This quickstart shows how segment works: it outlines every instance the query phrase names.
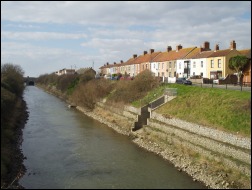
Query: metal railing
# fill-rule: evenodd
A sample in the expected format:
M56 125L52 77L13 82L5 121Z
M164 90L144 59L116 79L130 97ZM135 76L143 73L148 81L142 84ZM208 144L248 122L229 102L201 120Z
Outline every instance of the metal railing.
M247 91L251 91L251 82L234 83L217 84L213 83L197 83L193 82L193 85L204 87L220 88L225 89L234 90Z

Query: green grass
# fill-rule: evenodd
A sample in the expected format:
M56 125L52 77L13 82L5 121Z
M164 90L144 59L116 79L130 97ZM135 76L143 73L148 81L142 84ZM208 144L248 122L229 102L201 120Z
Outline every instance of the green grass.
M226 131L238 133L247 136L251 137L251 92L231 90L212 88L203 88L195 86L190 86L174 84L167 84L162 86L161 86L150 92L141 100L132 103L133 106L139 107L139 102L143 102L147 100L153 100L157 97L162 94L165 88L177 88L177 97L171 101L162 106L156 110L159 114L168 115L188 121L211 127L220 129ZM154 98L154 93L156 95Z
M139 108L144 105L145 105L161 96L161 94L162 96L166 87L167 89L167 86L166 85L162 85L149 92L148 93L146 96L139 100L132 102L132 105L135 107Z

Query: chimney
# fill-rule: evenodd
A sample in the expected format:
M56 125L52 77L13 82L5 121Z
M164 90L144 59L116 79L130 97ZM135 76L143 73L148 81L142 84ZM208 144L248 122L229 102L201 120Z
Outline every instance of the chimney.
M236 49L236 44L234 40L230 42L230 48L231 50Z
M200 45L199 51L200 53L204 51L204 50Z
M210 50L210 43L207 41L205 41L204 44L203 49L204 47L204 51L206 51Z
M150 49L150 53L151 55L154 51L154 49Z
M147 54L147 51L145 51L144 50L143 55Z
M215 46L215 51L219 50L219 45L217 43Z
M137 56L137 54L133 54L133 55L134 60Z
M170 46L167 47L167 52L168 52L172 51L172 47Z
M107 65L109 65L109 62L107 62Z
M177 47L176 45L176 49L177 53L181 48L182 50L182 47L180 43Z
M121 60L120 63L123 63L123 60Z
M117 62L114 62L114 66L116 63Z

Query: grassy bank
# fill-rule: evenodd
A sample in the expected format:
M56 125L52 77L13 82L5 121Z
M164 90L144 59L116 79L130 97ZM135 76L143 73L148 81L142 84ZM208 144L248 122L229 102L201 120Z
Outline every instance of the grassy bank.
M250 92L212 88L203 88L196 86L190 86L174 84L165 84L151 91L141 100L132 103L135 107L139 106L141 102L147 102L153 100L157 97L162 94L165 88L177 88L177 98L167 103L156 110L159 113L165 116L170 117L174 117L191 122L197 123L203 125L205 125L209 127L216 128L226 131L237 133L251 138L251 94Z

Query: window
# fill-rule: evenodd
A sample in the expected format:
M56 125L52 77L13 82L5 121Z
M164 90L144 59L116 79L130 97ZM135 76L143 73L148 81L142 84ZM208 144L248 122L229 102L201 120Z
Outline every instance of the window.
M211 68L214 68L214 60L211 60Z
M176 72L175 70L173 78L174 77L176 77Z
M200 74L203 78L203 72L202 72Z
M184 68L188 68L187 67L188 62L184 62Z
M162 72L162 78L164 76L164 72Z
M176 68L176 63L174 63L174 68Z
M164 63L162 63L162 68L163 70Z
M195 72L193 72L193 76L195 76Z
M170 61L169 63L169 68L171 68L171 64L172 65Z
M155 62L154 64L154 70L155 68Z
M193 62L193 68L196 68L196 62Z
M146 69L148 69L148 64L146 62Z
M181 69L181 63L179 63L179 69Z
M218 68L221 68L221 59L218 59Z
M201 68L203 68L203 61L201 61Z
M171 77L171 72L169 72L169 77Z
M160 66L160 63L158 63L158 70Z
M143 71L144 69L144 64L143 66Z

